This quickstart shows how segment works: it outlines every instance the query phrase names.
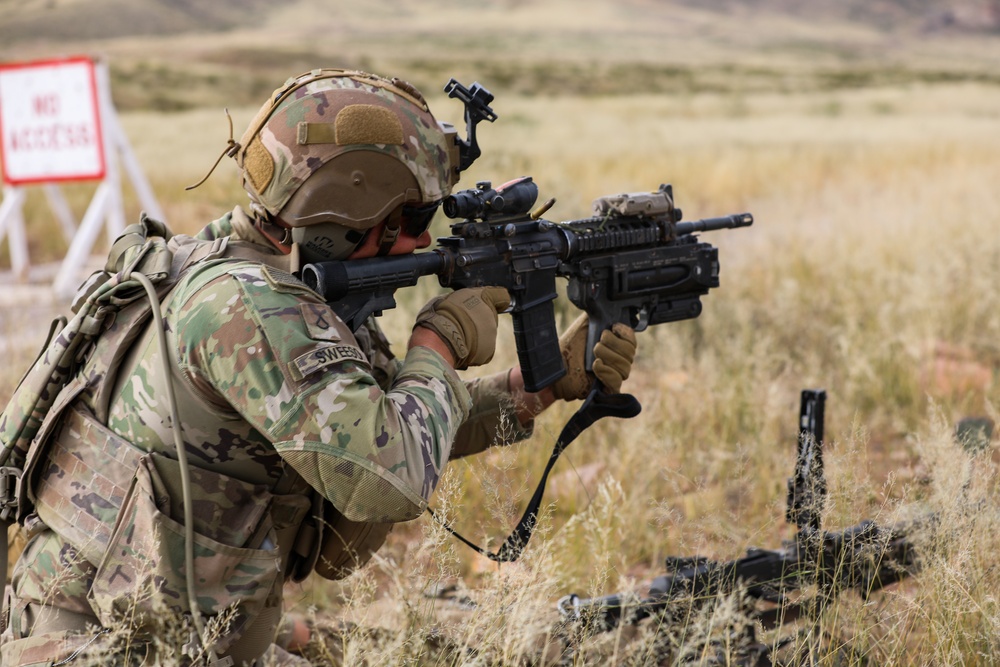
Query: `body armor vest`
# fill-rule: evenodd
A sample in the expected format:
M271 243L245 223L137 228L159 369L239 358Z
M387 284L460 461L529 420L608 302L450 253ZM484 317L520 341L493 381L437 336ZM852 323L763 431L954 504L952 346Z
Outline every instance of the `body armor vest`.
M227 258L253 261L287 271L286 257L264 253L251 244L196 240L189 237L170 237L164 226L145 218L128 229L113 249L106 271L86 283L73 306L79 316L49 343L0 418L0 431L8 464L24 462L17 504L18 516L29 530L38 522L52 529L98 569L89 598L99 618L107 627L123 614L135 615L137 584L162 593L177 612L189 611L183 585L183 527L179 464L173 458L142 450L107 428L109 403L118 373L149 320L153 305L127 280L130 270L153 275L160 302L195 264ZM235 646L234 657L259 655L271 640L280 612L280 588L286 579L303 580L314 568L326 578L341 578L368 560L383 542L392 524L363 524L347 521L289 468L270 486L191 466L197 561L194 570L206 588L197 595L201 613L214 617L238 602L230 633L216 646L221 652Z

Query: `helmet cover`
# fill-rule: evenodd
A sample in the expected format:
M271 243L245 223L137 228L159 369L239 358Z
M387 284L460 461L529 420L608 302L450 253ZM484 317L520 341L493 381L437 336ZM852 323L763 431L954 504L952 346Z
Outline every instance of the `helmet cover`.
M263 105L243 136L236 156L245 188L256 205L292 229L330 223L353 230L371 229L402 203L431 204L447 196L458 179L458 158L454 127L435 120L421 94L408 83L354 71L327 69L315 70L289 80Z

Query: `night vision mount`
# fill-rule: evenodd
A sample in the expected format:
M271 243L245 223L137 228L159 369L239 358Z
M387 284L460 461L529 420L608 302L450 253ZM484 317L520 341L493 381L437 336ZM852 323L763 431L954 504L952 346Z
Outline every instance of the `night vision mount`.
M465 106L465 118L467 134L467 140L456 138L459 149L460 163L458 167L459 172L466 170L482 154L476 138L476 125L483 120L494 122L498 117L489 105L495 98L491 92L477 82L472 83L471 88L466 88L453 77L444 88L449 97L459 99Z

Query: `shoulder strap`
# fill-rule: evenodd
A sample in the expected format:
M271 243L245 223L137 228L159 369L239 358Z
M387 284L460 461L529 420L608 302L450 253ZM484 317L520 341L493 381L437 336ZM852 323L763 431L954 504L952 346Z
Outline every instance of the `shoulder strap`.
M0 465L21 465L43 419L61 391L92 351L92 343L102 331L108 318L125 306L143 296L145 291L138 282L128 278L134 271L142 273L155 283L161 282L169 275L170 253L166 246L169 232L164 225L145 216L138 223L128 227L115 243L105 269L94 274L84 283L73 302L72 310L76 314L47 345L18 386L0 417Z
M595 382L594 386L581 406L565 425L558 438L534 493L519 523L494 554L474 544L456 531L428 507L428 512L443 527L455 537L478 553L496 562L513 562L518 560L534 531L548 476L562 452L587 428L598 420L606 417L631 418L639 414L641 407L637 399L630 394L606 394L600 382Z
M94 349L87 362L88 392L92 410L100 423L107 423L112 390L115 383L107 379L116 377L122 363L145 328L152 314L152 304L148 298L138 299L119 311L97 340ZM228 243L227 237L208 242L195 241L189 237L174 236L166 246L171 253L171 263L166 277L155 285L159 304L192 267L202 262L216 259L225 255Z
M72 386L74 397L84 389L92 394L101 417L106 419L108 390L104 381L119 365L150 315L152 308L145 289L133 274L140 274L156 287L156 292L161 299L193 264L225 254L227 240L185 243L183 237L174 237L164 224L143 214L139 223L129 226L113 244L105 268L91 275L79 289L71 307L73 318L59 329L54 328L48 341L13 393L0 417L0 521L11 519L17 512L21 472L32 446L53 407L68 388L69 383L89 363L93 371ZM94 359L95 349L99 346L102 365Z

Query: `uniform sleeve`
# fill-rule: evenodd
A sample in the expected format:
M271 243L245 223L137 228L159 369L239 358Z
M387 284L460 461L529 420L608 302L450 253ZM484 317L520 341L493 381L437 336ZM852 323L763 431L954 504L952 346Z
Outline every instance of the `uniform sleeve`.
M523 427L517 418L509 384L509 370L488 376L467 381L465 385L471 395L472 405L471 411L458 430L450 455L451 460L482 452L493 446L514 444L531 436L533 431L533 423ZM374 368L373 373L382 388L388 387L397 374L401 363L391 352L389 342L379 327L378 322L372 319L356 333L363 349L370 350L369 356Z
M472 408L468 417L458 430L451 452L452 460L484 451L492 446L513 444L531 436L533 429L533 423L523 427L517 417L509 386L509 371L505 371L470 381L466 385L472 398Z
M351 521L397 522L415 518L424 510L450 454L458 428L468 415L472 398L454 370L435 352L421 347L410 350L387 391L378 386L369 363L347 326L313 292L269 268L242 264L182 299L177 316L179 364L193 387L208 385L272 443L283 459Z

